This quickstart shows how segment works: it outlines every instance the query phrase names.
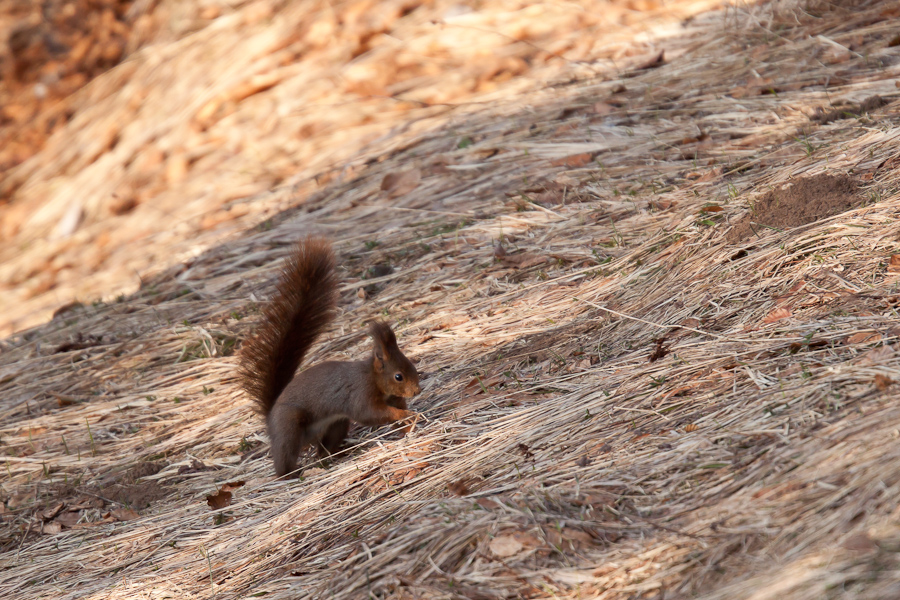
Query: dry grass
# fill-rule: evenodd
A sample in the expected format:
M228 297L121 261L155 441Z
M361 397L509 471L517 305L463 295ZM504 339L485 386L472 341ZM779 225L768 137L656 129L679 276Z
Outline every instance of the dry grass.
M8 598L177 598L186 597L349 598L896 598L900 540L896 499L900 493L898 370L898 275L889 268L900 249L897 90L900 50L890 44L900 17L892 2L743 5L699 16L654 44L667 53L664 65L637 71L598 65L591 79L455 110L346 163L353 176L307 197L281 187L269 199L298 205L144 281L140 291L119 301L74 308L49 323L3 341L0 371L7 513L3 515L0 594ZM273 481L261 423L236 389L234 347L250 330L291 242L310 230L334 237L345 270L342 313L312 358L358 356L367 350L360 324L381 312L396 323L401 345L427 375L415 406L423 415L412 434L356 429L356 445L325 469L308 460L303 481ZM752 209L752 200L775 184L827 171L851 173L865 183L866 205L803 227L764 233L736 247L724 241L731 223ZM38 510L97 496L114 483L167 493L130 520L100 520L116 503L80 510L81 525L50 534ZM856 104L878 93L888 104L874 111L821 125L809 120L814 108ZM379 188L385 175L413 168L422 178L416 189L392 198ZM204 499L224 483L243 480L228 507L212 512ZM389 262L394 273L363 282L369 267ZM163 468L139 478L133 469L148 461Z

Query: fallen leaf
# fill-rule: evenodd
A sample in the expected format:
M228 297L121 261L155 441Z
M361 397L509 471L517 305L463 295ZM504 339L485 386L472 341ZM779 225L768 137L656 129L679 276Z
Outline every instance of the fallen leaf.
M706 206L701 209L701 212L720 212L724 210L721 206L716 205L712 205L710 206Z
M554 160L551 163L552 166L563 166L571 168L577 168L586 166L592 162L594 155L593 153L581 153L579 154L571 155L566 157Z
M498 501L488 498L478 498L475 502L482 508L488 510L500 507L501 505Z
M567 527L561 529L545 526L544 531L548 542L556 548L564 550L569 549L580 544L589 545L593 544L594 540L590 534L578 529Z
M136 519L140 517L137 512L129 508L118 508L110 511L109 515L120 521L126 521Z
M214 494L208 495L206 499L208 504L212 510L216 510L221 509L231 504L232 493L229 491L219 490Z
M862 365L875 364L880 364L893 359L896 352L893 346L889 345L879 346L864 353L861 358L860 363Z
M465 481L459 480L460 481L453 482L448 485L448 489L452 495L463 497L462 496L468 495L470 491Z
M571 502L577 506L591 506L597 508L605 506L613 506L616 501L616 497L614 494L603 492L595 492L591 493L583 493Z
M900 273L900 254L891 255L889 264L888 268L888 272L896 273Z
M75 526L78 522L81 517L81 511L73 512L69 512L65 512L61 514L56 518L56 522L60 523L62 525L67 528L71 528Z
M234 481L236 482L231 482L223 484L220 489L222 491L226 491L230 492L235 490L245 485L245 481Z
M406 171L388 173L383 179L381 185L381 190L387 192L390 198L395 198L406 194L417 188L421 179L421 173L419 169L414 168Z
M506 558L514 556L524 549L524 545L514 537L510 535L502 535L496 537L490 542L489 547L493 555L500 558Z
M881 335L876 332L860 332L850 336L846 339L845 343L850 345L871 343L880 341Z
M23 506L30 503L33 500L34 496L30 494L24 493L13 494L8 500L7 503L9 509L15 509Z
M685 425L684 430L688 434L689 433L695 431L699 429L699 426L695 424L689 424Z
M877 544L865 533L858 533L853 535L852 535L842 543L842 547L848 550L858 552L869 552L877 550L878 548Z
M520 269L528 268L545 263L547 259L546 257L531 253L524 252L516 254L504 256L501 260L503 265Z
M63 527L59 523L55 522L49 522L43 524L42 532L46 534L53 534L60 533Z
M890 378L886 376L881 374L877 374L874 379L874 382L878 390L883 391L896 382Z
M772 323L776 321L788 318L792 316L791 310L785 307L777 308L771 312L763 319L763 323Z
M60 503L55 506L44 510L37 514L42 520L46 521L50 521L55 517L61 512L65 505L62 503Z
M534 455L526 444L520 442L517 446L517 450L527 459L532 459Z
M699 135L694 137L687 137L682 139L675 143L675 145L687 145L706 141L710 139L710 135L703 133Z
M664 335L656 340L655 341L655 347L649 358L649 362L653 363L662 358L666 356L669 352L669 348L665 345L666 339L666 335Z

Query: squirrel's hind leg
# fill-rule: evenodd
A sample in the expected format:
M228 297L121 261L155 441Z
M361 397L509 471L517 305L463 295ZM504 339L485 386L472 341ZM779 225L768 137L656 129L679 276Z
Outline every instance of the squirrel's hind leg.
M296 407L276 403L268 417L268 429L271 445L270 452L274 460L276 474L280 477L292 472L296 469L298 455L302 447L310 442L307 437L308 418L304 411Z
M328 428L317 445L317 453L320 458L324 458L340 451L344 440L349 430L350 423L349 419L344 418L334 422Z

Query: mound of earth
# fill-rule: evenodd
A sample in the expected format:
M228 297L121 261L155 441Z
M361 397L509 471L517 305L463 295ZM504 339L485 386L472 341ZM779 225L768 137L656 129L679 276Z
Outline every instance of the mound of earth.
M752 204L751 211L741 218L728 233L726 237L729 243L738 243L753 236L761 236L772 229L781 230L815 222L821 219L835 215L860 205L864 199L860 191L860 182L844 174L823 174L797 180L786 186L767 192Z

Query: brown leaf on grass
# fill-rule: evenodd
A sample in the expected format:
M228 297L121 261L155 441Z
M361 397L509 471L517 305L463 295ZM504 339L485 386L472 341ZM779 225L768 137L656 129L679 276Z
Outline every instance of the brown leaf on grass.
M232 493L230 491L220 490L214 494L208 495L206 499L208 504L212 510L216 510L221 509L231 504Z
M845 343L849 345L873 343L881 340L881 336L878 332L869 332L859 332L851 335L846 338Z
M68 503L68 510L72 511L92 509L92 508L97 509L103 508L104 504L105 504L103 500L99 498L91 496L81 496L73 502Z
M39 512L38 515L42 520L46 521L50 521L60 513L65 506L62 502L52 507Z
M712 205L710 206L706 206L702 208L701 207L701 212L720 212L724 210L721 206L716 205Z
M473 396L480 394L490 393L490 388L497 385L503 381L502 375L498 374L491 376L475 376L464 388L462 396L464 399Z
M890 260L888 267L888 272L895 273L900 273L900 254L891 255Z
M687 433L693 432L699 429L699 426L695 424L688 424L684 426L684 431Z
M701 319L690 317L683 320L680 324L681 326L695 329L699 328L702 324Z
M501 260L503 265L519 269L525 269L548 262L546 257L531 253L524 252L505 256Z
M230 482L226 483L221 486L220 491L224 491L231 492L245 485L245 481L236 481L234 482Z
M665 357L669 352L669 348L665 345L666 339L666 335L664 335L655 341L655 347L649 358L649 362L653 363L660 359Z
M489 510L500 507L501 503L496 500L489 498L478 498L474 501L483 509Z
M605 491L594 491L596 492L586 493L583 492L571 502L577 506L591 506L595 508L601 508L605 506L614 506L617 499L616 495Z
M588 546L592 545L596 542L592 536L584 531L570 527L564 527L560 529L552 526L544 526L543 529L547 540L553 547L564 551L573 549L580 545Z
M57 517L55 521L67 528L71 528L75 526L78 522L81 517L82 513L79 511L67 511L69 512L64 512Z
M524 550L524 544L511 535L500 535L491 540L489 547L493 556L500 558L508 558L514 556Z
M31 503L34 499L34 495L26 493L18 493L11 495L7 501L8 508L13 510L21 507Z
M119 521L126 521L136 519L140 517L137 512L129 508L118 508L110 511L109 515Z
M415 168L409 170L389 173L383 178L381 185L381 190L387 192L389 198L395 198L406 194L414 190L419 185L421 178L421 173L419 169Z
M564 166L570 168L577 168L586 166L592 162L594 155L593 153L580 153L577 154L554 160L551 163L552 166Z
M767 324L772 323L776 321L788 318L792 316L790 309L783 307L779 307L771 312L763 319L763 323Z
M467 484L464 480L459 480L449 484L448 489L452 495L461 497L469 494L470 490Z
M42 529L42 533L47 534L53 534L60 533L62 529L62 525L59 523L54 521L52 522L44 523Z
M883 391L895 383L895 381L888 377L882 374L877 374L874 379L874 384L878 390Z
M895 357L896 351L892 345L885 345L871 349L861 356L860 365L881 364L887 361L891 360Z
M675 145L688 145L709 140L710 138L709 134L701 133L700 135L693 137L687 137L682 139L675 143Z
M843 548L855 552L870 552L878 550L878 546L866 533L858 533L853 535L852 535L841 544Z
M677 201L669 200L654 200L648 202L648 207L653 210L665 211L678 205Z

